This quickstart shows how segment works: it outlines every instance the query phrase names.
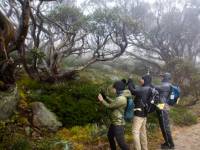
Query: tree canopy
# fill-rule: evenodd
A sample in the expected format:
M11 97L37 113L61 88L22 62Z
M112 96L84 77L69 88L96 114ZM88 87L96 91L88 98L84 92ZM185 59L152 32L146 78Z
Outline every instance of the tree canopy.
M13 83L15 79L14 73L17 66L22 64L29 76L33 79L54 82L61 79L70 79L78 72L98 61L108 61L119 57L125 55L144 61L159 68L161 67L161 64L166 64L175 59L186 59L190 61L194 64L198 62L200 51L199 47L200 25L200 5L198 1L190 0L181 3L175 0L171 3L156 1L152 4L142 0L136 1L117 0L107 1L102 0L96 1L92 0L83 2L82 5L77 5L77 3L72 1L40 0L33 1L29 0L6 0L1 2L0 7L0 42L1 50L0 77L3 82L8 83ZM84 63L70 67L63 67L64 62L72 56L76 59L85 59ZM13 57L12 53L16 51L18 54Z

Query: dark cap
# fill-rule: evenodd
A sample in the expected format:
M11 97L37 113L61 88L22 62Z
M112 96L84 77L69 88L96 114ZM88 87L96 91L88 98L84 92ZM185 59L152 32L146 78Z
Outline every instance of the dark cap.
M171 79L171 73L167 72L163 74L160 75L163 77L163 81L165 82L166 81L170 81Z
M117 81L113 84L113 88L117 89L115 90L117 91L121 91L125 90L126 85L127 84L122 81Z

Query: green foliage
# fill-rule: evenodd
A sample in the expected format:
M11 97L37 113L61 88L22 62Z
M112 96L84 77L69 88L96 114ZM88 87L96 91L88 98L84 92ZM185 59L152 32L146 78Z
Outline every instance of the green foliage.
M197 73L192 76L191 77L191 84L190 88L191 96L192 94L195 98L195 100L199 100L200 98L200 73Z
M195 115L187 109L182 107L175 107L176 108L172 108L170 111L170 116L172 120L175 125L184 126L189 126L197 123L197 116Z
M36 90L42 88L42 84L35 80L31 80L28 76L24 75L21 77L21 80L18 80L17 83L19 87L19 90L21 90L21 92L27 92L27 90L32 89L32 90Z
M14 144L13 143L12 150L30 150L31 148L30 142L26 139L24 138L20 138L22 139L18 139Z
M25 89L29 89L27 95L29 100L32 101L40 101L44 103L48 108L54 112L55 112L59 119L64 125L68 126L79 125L83 125L89 123L103 122L102 121L108 115L105 115L107 111L104 107L99 104L97 100L97 96L99 92L101 85L92 83L93 82L79 80L75 81L69 81L69 82L52 85L48 84L39 84L38 82L26 79L24 80L23 83L19 83L25 87L27 88Z
M21 132L16 123L12 120L8 120L6 121L1 121L0 124L0 141L1 139L0 145L0 149L4 149L19 150L27 150L31 149L30 144L28 140L26 140L25 136L20 133L16 133L19 132Z
M85 144L94 145L100 143L98 142L103 142L107 141L107 127L105 126L99 126L96 124L88 124L84 126L75 126L71 128L68 129L64 128L60 130L56 133L56 137L59 137L57 138L61 140L59 141L68 141L68 142L73 148L74 149L84 149L85 145L84 147Z
M69 31L75 31L77 30L85 24L87 19L83 14L80 9L73 6L63 5L59 5L51 12L50 13L48 17L62 25L66 27L64 28Z
M40 140L34 141L33 143L34 149L41 150L52 150L53 144L56 140L57 142L57 139L53 137L51 138L46 137ZM62 149L57 149L60 150Z
M44 103L47 107L55 113L65 126L66 127L71 127L67 129L65 128L60 130L53 139L43 139L39 142L34 141L33 147L40 150L50 149L53 147L53 143L61 141L69 141L75 149L84 149L86 144L93 145L101 143L108 139L106 138L107 126L99 126L99 123L107 123L108 115L108 110L97 102L96 98L101 88L105 89L109 85L111 84L111 80L106 81L105 79L110 79L109 75L102 71L96 71L91 69L88 74L86 71L81 73L80 78L74 81L70 81L61 83L54 84L40 83L36 81L31 80L25 76L18 84L21 90L22 88L26 98L30 101L40 101ZM183 125L190 125L196 123L197 119L196 116L191 113L186 109L181 107L177 107L170 110L171 117L174 124L182 126ZM148 131L148 137L150 142L154 141L159 142L161 136L159 130L158 120L155 112L148 116L148 121L147 125ZM126 138L130 143L133 137L131 132L132 128L132 124L126 124ZM20 145L26 145L26 142L22 140L17 143ZM137 80L137 76L133 76L134 80ZM60 143L56 148L60 146ZM2 123L2 128L4 127Z
M37 150L61 150L63 149L58 149L55 143L59 142L61 140L54 135L50 133L47 133L43 132L43 134L40 138L40 140L36 139L32 139L30 135L27 135L27 133L24 129L22 125L17 122L18 120L13 121L7 120L9 121L1 121L0 124L0 140L1 140L0 144L0 148L1 150L5 150L9 149L10 150L30 150L34 149ZM16 120L18 118L17 116ZM32 128L29 129L32 130ZM53 148L56 147L55 149Z
M184 107L191 106L195 104L195 100L196 100L194 96L190 95L182 97L179 101L178 106L183 106Z
M151 112L148 116L147 129L149 133L150 131L151 135L154 131L155 133L155 130L157 130L159 126L158 119L156 112L152 113Z
M50 148L53 150L64 150L62 149L67 150L73 149L72 148L71 143L70 143L67 141L57 141L59 142L55 142L53 146Z
M181 59L173 59L164 66L164 70L172 73L173 81L181 87L181 92L182 96L185 96L190 94L192 89L195 90L193 87L192 82L192 80L196 80L198 79L194 77L197 75L198 75L198 69L189 61L188 61ZM193 78L195 79L192 79Z
M117 18L118 14L119 13L112 13L112 11L110 10L104 11L106 10L99 10L101 9L97 10L89 17L91 19L89 19L91 23L90 22L91 26L90 24L90 30L101 37L106 36L103 34L105 34L109 33L110 27L109 29L109 25L112 25L113 21L116 21L118 17Z
M32 65L33 64L41 64L42 60L44 59L46 55L45 55L44 51L40 50L42 49L37 48L34 48L30 49L27 53L26 59L27 63Z
M117 38L117 42L122 42L123 40L123 33L124 27L125 25L128 29L129 26L135 26L135 22L130 19L130 17L125 14L123 10L118 7L114 7L110 9L104 8L100 9L96 9L89 17L88 24L89 24L88 29L92 34L99 38L100 42L102 43L99 43L103 45L105 37L109 37L109 34L115 33Z
M106 127L102 128L94 124L88 124L88 125L81 127L83 126L75 126L73 127L69 130L71 134L72 135L71 140L78 142L93 142L97 141L100 136L102 139L102 136L105 137L107 129L105 128ZM102 134L103 133L105 134Z
M45 56L44 52L43 52L39 49L37 48L35 48L30 51L32 57L36 59L36 58L40 60L41 61Z
M189 77L191 74L196 73L196 69L192 63L188 61L181 59L174 59L172 60L165 65L164 68L165 71L170 71L171 73L172 71L173 79L178 81L179 82L180 82L185 78Z

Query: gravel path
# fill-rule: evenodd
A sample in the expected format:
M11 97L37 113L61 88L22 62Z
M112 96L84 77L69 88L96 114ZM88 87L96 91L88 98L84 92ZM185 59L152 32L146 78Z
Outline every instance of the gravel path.
M174 141L176 145L176 150L200 150L200 123L197 124L189 127L187 127L181 128L176 131L175 136L175 137Z

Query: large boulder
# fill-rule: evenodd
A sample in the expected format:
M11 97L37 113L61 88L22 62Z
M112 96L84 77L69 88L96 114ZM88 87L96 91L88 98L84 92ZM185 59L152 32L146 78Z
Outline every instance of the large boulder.
M33 114L32 122L35 127L44 128L46 128L50 130L55 131L60 127L62 126L62 124L59 120L58 122L56 115L46 108L44 104L40 102L34 102L30 104L32 105L31 106Z
M10 117L16 109L17 108L17 104L19 99L18 93L17 86L11 88L7 91L0 91L0 120L5 120L10 118Z

